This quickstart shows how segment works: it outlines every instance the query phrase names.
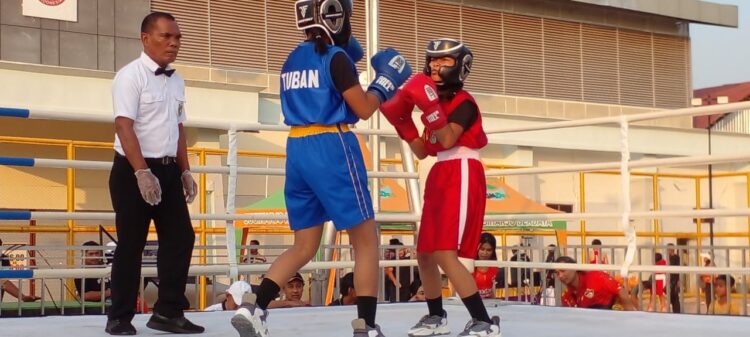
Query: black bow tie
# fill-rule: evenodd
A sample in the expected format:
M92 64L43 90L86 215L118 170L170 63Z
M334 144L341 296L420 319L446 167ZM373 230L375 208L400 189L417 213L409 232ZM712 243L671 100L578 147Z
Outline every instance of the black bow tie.
M155 69L154 74L157 76L163 74L167 76L167 77L171 77L172 75L175 71L175 69L171 69L161 68L162 67Z

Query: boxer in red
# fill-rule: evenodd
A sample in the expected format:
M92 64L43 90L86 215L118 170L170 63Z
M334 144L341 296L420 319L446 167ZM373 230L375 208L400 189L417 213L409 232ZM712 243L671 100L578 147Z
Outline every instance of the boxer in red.
M423 211L417 245L417 257L429 311L409 332L409 336L431 336L449 334L446 314L442 307L440 267L446 274L466 306L472 318L460 336L501 336L498 317L489 317L471 274L458 258L475 259L482 229L485 209L486 185L483 165L479 157L479 150L487 144L487 137L483 130L480 111L472 96L463 89L463 84L470 72L473 56L470 50L461 42L450 39L438 39L428 42L423 73L412 77L394 97L380 107L382 113L396 129L400 138L407 142L416 156L421 159L430 156L436 156L438 161L431 169L426 182ZM415 104L422 111L421 120L425 127L421 138L411 116Z

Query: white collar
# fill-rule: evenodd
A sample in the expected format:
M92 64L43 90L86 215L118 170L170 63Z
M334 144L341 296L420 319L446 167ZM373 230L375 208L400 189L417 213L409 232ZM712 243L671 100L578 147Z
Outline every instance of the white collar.
M159 67L159 65L144 52L142 51L140 55L140 59L143 64L152 72L156 71ZM166 70L168 70L172 69L170 65L167 65Z

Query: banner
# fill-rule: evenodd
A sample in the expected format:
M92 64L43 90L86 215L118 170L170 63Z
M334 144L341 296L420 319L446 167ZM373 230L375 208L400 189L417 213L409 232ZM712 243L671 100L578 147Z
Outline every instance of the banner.
M77 13L78 11L77 0L23 0L22 7L22 15L27 16L36 17L68 21L77 22Z

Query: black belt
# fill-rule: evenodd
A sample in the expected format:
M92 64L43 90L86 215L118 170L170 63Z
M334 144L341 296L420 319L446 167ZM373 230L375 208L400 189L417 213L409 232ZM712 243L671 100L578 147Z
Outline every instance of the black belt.
M146 162L150 164L163 165L168 166L166 165L176 164L177 162L177 157L167 156L163 157L157 158L144 158ZM125 158L127 158L126 157L119 154L119 153L115 152L116 157Z

